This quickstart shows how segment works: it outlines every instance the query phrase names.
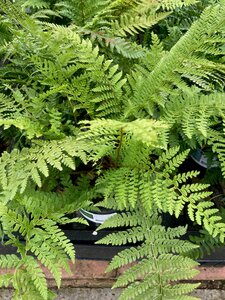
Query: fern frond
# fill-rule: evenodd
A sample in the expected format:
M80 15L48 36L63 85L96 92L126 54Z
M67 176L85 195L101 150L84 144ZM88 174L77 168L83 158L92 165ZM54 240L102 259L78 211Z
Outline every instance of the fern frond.
M92 200L90 195L90 200L87 196L87 190L81 191L77 186L72 188L66 189L63 193L51 192L35 191L31 188L26 189L26 195L21 195L16 197L20 204L24 206L27 212L31 214L34 217L50 218L57 222L61 224L69 222L74 219L74 222L79 222L83 224L84 220L77 218L68 219L65 215L76 211L83 207L88 207L90 203L88 201ZM73 200L76 199L76 202Z
M0 287L7 288L9 287L12 281L12 279L13 275L11 274L1 274L0 277Z
M124 265L132 263L139 259L143 258L144 257L148 254L149 249L149 245L145 243L141 246L133 247L121 251L117 254L118 255L113 257L106 271L111 271L118 268L123 266Z
M9 254L4 255L0 255L0 267L4 269L12 269L17 267L21 264L21 260L17 255L11 254Z
M139 261L128 267L118 279L113 288L123 287L128 285L128 288L123 291L119 298L120 299L148 299L151 297L160 297L163 299L177 299L181 298L198 286L198 284L176 284L175 288L171 283L184 279L190 279L199 272L193 268L198 264L182 254L187 252L196 248L196 246L186 241L182 241L173 237L184 235L187 229L183 227L166 229L160 225L153 225L150 217L146 217L140 215L140 211L136 210L129 215L142 216L141 225L134 225L132 229L127 229L126 233L130 235L130 241L135 234L134 229L141 227L143 234L142 238L138 241L143 243L139 246L124 250L117 254L112 260L107 270L107 272L132 262ZM119 232L108 235L97 243L114 244L116 239L123 244L125 232ZM116 218L114 216L115 226L117 226ZM110 225L111 227L113 219L111 219ZM159 281L161 289L158 289Z
M37 28L35 23L32 19L27 16L27 14L20 9L17 9L15 5L9 0L1 0L1 10L5 13L6 13L8 17L12 19L17 25L21 25L30 31L36 30L36 28Z
M138 216L131 214L133 213L127 212L125 213L117 214L112 216L109 218L102 224L97 228L97 230L101 230L105 228L110 228L121 227L138 226L136 225L140 224L140 220Z
M69 257L72 261L74 264L75 260L75 252L74 247L66 236L64 232L58 227L54 221L50 220L43 220L43 222L39 222L38 225L42 226L45 231L50 238L51 236L51 241L56 244L60 247L64 249L64 251Z
M161 20L165 18L170 14L166 12L162 12L164 13L159 13L154 15L146 16L135 16L133 17L129 15L123 14L125 15L121 15L119 21L115 21L111 23L112 31L117 35L123 37L127 35L128 34L133 35L138 33L138 31L142 31L147 28L149 28L156 24Z
M93 139L97 138L95 143L100 141L107 142L110 136L118 135L122 130L122 133L133 136L135 140L140 141L149 146L159 147L166 148L167 132L167 125L163 123L157 121L145 119L139 120L139 119L132 122L123 122L115 120L107 119L99 119L92 121L84 121L80 123L84 125L83 131L87 131L81 133L81 139Z
M55 5L56 10L57 8L57 12L62 16L71 19L72 22L79 26L83 26L89 23L95 15L97 13L102 10L108 5L108 1L102 0L104 1L94 1L94 2L90 0L82 1L71 0L68 0L64 1L58 1Z
M48 268L48 269L51 273L53 276L58 288L59 288L61 284L62 270L65 266L61 264L58 264L57 261L52 259L53 256L55 259L55 248L52 249L50 246L51 245L47 246L35 245L35 243L31 249L30 249L36 256L38 260L40 260L43 265ZM51 255L42 254L45 252L48 252L47 251L51 253ZM60 259L62 260L65 258L61 256L60 255Z
M58 287L61 285L62 269L63 268L69 272L68 259L67 255L65 253L62 248L55 243L48 234L46 234L43 230L39 230L36 228L31 232L34 236L27 245L27 249L32 252L43 265L49 269L52 274L53 275Z
M200 81L207 74L208 78L204 78L203 79L211 85L206 89L212 91L214 86L214 80L221 80L224 76L224 65L222 65L216 59L214 63L212 56L205 58L204 54L200 55L199 52L200 47L205 43L205 36L214 37L216 31L220 37L225 29L220 26L223 22L225 8L223 3L218 4L206 9L198 21L193 24L189 30L173 47L173 48L162 57L147 78L139 73L139 71L133 73L132 75L136 84L132 86L131 98L127 106L128 112L131 106L132 108L131 116L139 117L141 112L143 116L149 115L153 116L155 112L154 106L158 106L163 110L164 105L166 104L170 95L175 95L180 91L187 91L189 88L184 79L182 79L183 74L191 74L192 71L186 73L186 63L192 59L196 62L190 66L195 76L199 78ZM199 70L199 74L195 73ZM201 68L198 67L200 63ZM214 22L211 20L217 20ZM215 69L217 64L217 70Z
M102 177L98 179L97 184L103 191L105 204L113 198L119 210L124 209L129 205L130 209L135 208L139 200L145 208L146 212L151 213L153 205L156 205L160 210L174 214L178 217L186 204L194 204L210 196L212 192L206 191L208 184L187 184L186 182L198 174L198 172L191 172L185 173L180 176L176 176L176 170L186 158L189 151L184 151L183 153L177 154L179 148L171 149L164 153L152 164L150 164L150 170L147 159L143 164L136 165L131 162L129 166L123 167L126 157L122 157L121 167L114 170L105 171Z
M212 131L211 130L210 135L208 142L212 147L212 151L216 153L221 166L221 169L223 177L225 176L225 156L224 152L225 140L224 135L217 132L216 136L214 133L216 132Z
M212 117L216 118L217 117L219 118L223 113L225 108L223 98L224 100L224 94L218 92L207 95L203 95L199 94L197 90L190 90L188 94L184 94L183 97L173 97L173 100L167 102L163 113L162 118L163 119L171 124L171 126L181 126L184 136L185 134L188 139L192 139L198 138L200 142L211 136L211 121Z
M120 245L124 245L128 243L132 243L134 244L138 242L143 240L145 233L142 227L136 227L133 229L127 229L127 231L121 231L118 233L112 233L108 235L104 238L99 241L95 242L98 244L105 244Z
M200 246L197 248L193 250L190 252L190 256L194 258L195 259L202 259L206 252L208 256L209 255L217 248L221 246L222 244L218 236L216 237L212 237L207 230L203 229L204 230L200 230L199 235L193 236L189 236L190 241Z
M176 1L172 0L162 0L164 1L160 1L159 6L166 10L172 10L178 8L180 8L186 6L192 5L197 3L197 1L195 0L174 0ZM145 2L147 0L143 1Z
M23 193L26 188L28 180L32 179L38 186L41 186L41 176L39 172L45 175L48 175L48 169L47 164L59 170L62 170L62 165L66 166L73 169L75 168L74 161L72 158L78 154L80 158L85 160L85 153L82 149L80 152L72 142L73 138L67 138L64 140L54 140L50 142L38 141L35 142L36 145L30 148L23 148L21 152L17 150L12 151L10 154L5 152L1 158L1 165L0 176L2 179L2 186L5 191L5 196L12 200L17 192ZM8 178L7 181L3 178Z
M30 256L26 258L25 268L30 275L34 285L39 292L43 299L47 300L48 298L48 292L47 281L45 278L45 276L38 263L33 257Z
M197 270L191 269L197 266L197 263L188 257L184 257L174 256L169 254L159 256L159 263L158 267L165 273L165 277L162 281L167 280L167 276L171 280L178 280L183 278L186 276L185 280L192 278L199 273ZM145 274L150 274L154 275L155 271L154 258L147 258L149 259L144 259L140 262L131 267L122 274L114 285L113 288L123 287L134 281L138 279L141 280ZM180 273L179 269L183 267L184 265L188 265L184 276L183 269Z

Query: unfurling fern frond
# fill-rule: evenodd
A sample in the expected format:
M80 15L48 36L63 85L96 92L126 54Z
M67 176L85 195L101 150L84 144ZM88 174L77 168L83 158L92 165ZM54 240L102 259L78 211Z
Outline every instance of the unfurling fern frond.
M113 287L114 288L129 286L122 293L119 298L124 300L129 299L152 299L152 297L164 299L164 300L173 299L182 299L179 297L187 297L183 299L198 299L193 297L183 295L193 291L199 284L183 284L176 282L183 279L189 279L195 276L199 272L193 268L198 264L184 254L198 247L187 241L182 241L176 238L185 234L186 229L181 227L172 229L173 228L166 229L159 224L155 224L149 216L143 214L140 207L126 215L126 223L133 228L126 231L110 234L97 242L107 244L122 244L126 234L128 242L132 240L137 232L142 232L142 235L138 234L138 240L141 245L124 250L118 253L112 260L107 270L110 271L122 266L127 266L124 272L119 277ZM118 224L118 220L122 219L122 215L114 215L107 221L111 228L114 222L116 228ZM139 216L139 220L138 225L133 223L132 218ZM102 228L107 227L107 224L99 227ZM136 263L132 265L127 265L132 262ZM127 223L130 216L131 221ZM160 283L160 289L157 287Z

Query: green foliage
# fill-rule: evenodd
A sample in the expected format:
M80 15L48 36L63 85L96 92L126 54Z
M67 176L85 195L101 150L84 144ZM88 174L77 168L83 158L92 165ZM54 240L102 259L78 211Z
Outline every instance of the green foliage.
M114 288L129 286L120 295L119 299L159 299L198 299L193 297L184 295L194 290L199 284L188 284L174 283L183 279L189 279L196 275L199 271L192 269L198 264L184 254L198 247L187 241L182 241L177 239L186 233L186 228L182 227L172 228L167 229L160 224L160 220L151 215L146 215L140 205L131 213L124 213L110 217L105 223L98 228L99 229L110 227L125 226L132 227L123 232L113 233L102 239L98 243L110 244L114 245L123 244L126 242L141 243L140 245L119 252L112 260L107 270L110 271L122 266L128 265L124 272L119 277L113 287ZM130 263L137 261L134 265Z
M149 28L156 24L161 20L166 18L170 14L173 9L188 6L197 2L196 0L175 0L169 1L167 0L151 2L144 0L120 1L104 0L92 1L88 0L80 1L71 0L61 1L32 0L26 1L20 0L16 0L15 4L24 9L28 9L29 13L38 18L49 18L53 15L61 16L67 24L75 24L83 37L89 36L91 40L104 47L107 46L110 51L114 50L119 54L126 58L137 58L142 57L145 53L145 49L130 40L127 35L135 35L144 29ZM62 22L60 18L58 23Z
M200 225L204 225L205 229L214 237L220 236L221 243L224 241L225 224L223 222L218 210L209 199L211 192L206 190L208 184L194 183L190 184L189 180L198 175L198 172L191 171L191 172L175 174L177 169L185 159L187 155L187 151L178 154L178 149L172 147L169 151L163 154L153 163L148 163L147 158L149 154L146 152L147 156L145 161L136 165L134 161L130 161L130 166L123 166L124 161L127 163L126 155L130 155L125 152L125 157L120 160L120 167L115 170L106 170L98 180L97 185L103 193L104 199L103 204L109 207L111 202L114 201L114 208L121 210L129 208L133 210L140 202L146 212L151 213L154 206L165 213L167 212L178 217L182 212L185 206L187 207L189 218L194 222ZM123 232L118 234L119 241L115 238L113 233L112 240L117 244L124 244L128 242L127 238L130 238L129 242L136 240L136 238L142 238L142 233L141 229L132 236L131 232L123 237ZM136 157L140 157L140 153L136 152Z
M6 57L11 57L11 64L3 67L0 72L0 77L2 80L1 90L5 89L6 82L10 91L15 84L19 91L12 91L10 97L2 97L1 125L9 126L13 125L20 129L24 130L28 138L43 136L48 137L60 137L67 132L72 130L79 120L80 111L86 111L87 116L93 117L98 111L97 116L102 117L118 115L122 96L122 88L126 81L122 76L122 72L118 70L118 66L114 64L109 60L104 60L103 56L99 54L98 48L93 46L89 40L82 40L72 27L66 28L54 25L47 25L42 28L35 29L31 28L32 32L28 35L26 30L20 34L20 38L14 38L10 44L5 46ZM15 106L20 106L20 110L15 112ZM17 69L16 73L12 72L12 67ZM26 89L24 85L29 85ZM26 66L26 72L23 71ZM17 79L19 74L20 80ZM75 88L79 85L79 89ZM67 49L66 54L64 49Z
M110 234L98 242L116 245L133 244L113 258L109 271L134 262L118 280L114 287L129 287L121 294L121 299L196 299L187 295L198 285L178 283L182 280L190 279L197 273L193 269L197 264L189 258L224 242L225 232L224 218L211 197L210 187L206 180L202 182L198 170L182 171L183 165L191 150L207 147L216 154L220 163L218 169L225 175L224 136L224 34L225 6L224 1L205 1L212 4L201 13L205 5L193 0L172 0L152 1L142 0L56 1L34 0L22 1L0 0L0 137L1 141L0 174L0 217L3 238L8 237L7 243L17 248L18 255L0 256L0 266L10 271L0 277L0 285L15 288L14 299L51 299L55 296L48 291L46 279L38 262L48 268L60 287L62 268L69 272L69 260L75 261L75 249L61 229L61 225L77 222L87 224L84 220L74 215L77 210L94 206L115 209L118 213L101 225L99 229L125 227L124 230ZM190 220L201 228L201 235L192 239L199 247L181 238L186 233L187 227L167 228L161 225L161 216L164 212L177 218L187 213ZM198 7L197 11L183 25L183 16L189 15L192 7ZM177 39L172 36L172 30L179 31ZM168 32L159 30L166 24Z
M115 120L107 119L98 119L91 121L84 121L80 123L85 125L82 129L82 132L78 138L78 139L91 142L93 141L93 144L99 144L101 145L108 142L114 142L119 140L122 145L124 137L129 136L136 141L141 142L153 148L159 148L166 149L167 141L167 130L168 128L166 124L160 121L151 120L147 119L138 119L132 122L123 122Z
M2 231L9 237L6 243L16 247L20 257L12 255L1 256L0 263L1 267L9 269L16 268L16 273L7 276L8 282L3 278L5 275L1 278L2 285L5 286L12 284L15 289L15 296L13 299L17 299L16 295L26 295L27 298L38 292L41 299L50 299L48 295L48 288L46 279L40 265L36 262L36 257L43 266L47 267L54 277L59 288L61 281L61 272L62 268L70 273L69 260L75 261L75 251L73 246L57 224L65 224L71 222L80 222L86 224L86 222L80 218L75 218L71 219L65 218L65 212L75 211L75 206L82 207L78 200L77 204L70 203L71 199L67 201L66 194L61 197L55 193L48 197L45 193L42 198L38 193L31 190L27 192L27 196L17 196L10 204L10 208L3 204L0 205ZM18 232L25 239L25 245L18 237ZM36 200L40 201L41 207L38 208ZM33 254L33 256L28 255L28 252ZM43 202L44 198L47 201ZM72 205L74 206L72 211Z
M62 171L64 166L75 169L75 163L74 158L75 156L81 158L85 163L86 159L84 149L76 146L73 138L68 137L60 140L54 140L49 142L36 140L31 148L24 147L21 151L14 149L11 153L3 152L1 159L0 175L2 194L1 202L5 203L13 199L17 192L23 194L29 182L32 181L39 187L43 186L41 177L45 176L45 177L49 176L49 166Z
M200 143L210 136L211 132L210 128L216 124L216 118L218 119L222 117L225 109L223 98L224 94L218 92L207 95L202 94L198 95L198 89L196 94L195 90L189 92L189 94L184 94L182 98L174 97L169 101L165 107L164 114L166 122L170 122L171 126L181 127L184 135L185 135L187 140L195 139Z
M167 49L171 49L171 48L187 31L191 27L192 23L198 19L205 8L211 5L215 4L219 2L218 0L206 0L202 1L199 1L195 3L191 3L187 6L181 9L177 9L168 17L162 22L156 26L155 25L154 31L159 35L160 39L163 39L163 43ZM149 33L150 32L146 32L144 38L146 43L148 43Z
M165 104L169 101L169 97L173 97L179 95L183 92L188 93L190 89L189 82L194 86L201 87L200 91L208 92L224 88L224 64L220 57L224 55L223 41L224 29L223 25L225 6L223 2L221 5L215 5L206 9L201 16L172 48L171 50L164 53L159 61L157 56L152 69L147 72L146 65L148 68L148 56L144 58L142 63L144 70L138 67L132 74L130 79L131 91L127 105L127 116L144 117L150 115L158 118L159 110L163 111Z

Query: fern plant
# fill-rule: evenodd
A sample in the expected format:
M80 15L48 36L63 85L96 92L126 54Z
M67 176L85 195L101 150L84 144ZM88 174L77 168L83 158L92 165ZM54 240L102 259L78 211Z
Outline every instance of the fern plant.
M158 214L168 212L178 217L186 204L190 220L204 226L214 244L223 244L225 225L219 211L209 199L211 192L207 191L208 185L197 183L190 184L190 179L197 176L199 172L193 171L177 174L177 169L187 156L188 152L178 154L179 148L171 149L152 162L150 160L152 148L147 138L142 138L142 143L138 142L134 134L127 133L126 129L117 133L119 137L119 145L112 151L112 143L118 139L116 132L112 130L112 122L110 123L111 139L109 130L105 139L104 134L106 129L96 126L96 121L92 121L90 129L85 134L84 140L87 144L90 139L94 145L102 142L102 146L107 142L106 151L100 155L110 155L112 170L104 170L104 166L101 167L101 176L97 179L95 190L104 199L97 205L123 212L113 216L103 223L98 229L123 227L127 230L112 233L96 243L112 245L121 245L132 244L131 248L124 250L112 259L108 271L127 265L127 270L118 279L114 288L128 286L121 295L119 299L197 299L186 294L190 292L198 285L173 284L178 280L191 278L197 271L190 269L196 265L190 257L201 253L202 249L208 248L207 240L202 246L202 238L193 240L201 245L200 249L189 242L173 239L186 233L186 228L175 228L165 229L161 224ZM95 153L91 160L99 159L99 153ZM129 265L138 260L137 265L131 266ZM183 270L182 267L189 269L189 271ZM137 243L137 247L132 246ZM169 286L172 281L173 285Z
M163 44L168 51L188 30L191 26L193 22L197 21L204 9L209 6L215 4L219 2L218 0L206 0L204 1L198 1L197 3L193 3L187 6L177 9L170 15L165 19L154 27L154 32L159 36L160 40L163 40ZM151 39L150 36L151 32L152 31L148 30L144 33L143 37L145 45L149 45Z
M196 262L185 255L189 251L195 249L195 245L187 241L181 241L179 238L186 233L186 227L169 228L167 229L160 224L160 218L158 218L156 212L152 215L147 215L140 205L137 209L129 213L122 213L111 217L98 229L126 226L128 229L119 233L113 233L97 242L112 245L119 245L131 242L138 245L119 252L112 260L106 271L110 271L122 266L129 266L117 280L113 287L115 288L128 286L119 297L119 299L162 299L169 300L182 299L193 300L198 299L184 294L190 293L199 284L185 284L176 282L182 279L190 279L199 272L193 268L197 266ZM138 263L132 264L138 260ZM173 286L170 282L173 281Z
M118 53L117 60L119 60L120 55L123 57L136 59L145 55L145 50L142 46L135 43L126 36L137 36L137 33L151 27L156 24L161 20L165 18L176 8L188 6L197 2L196 0L190 0L162 1L150 2L145 0L119 1L100 0L96 1L85 0L80 2L72 0L60 1L32 1L16 0L15 2L17 5L29 10L36 17L44 17L49 16L49 8L53 12L68 20L67 23L75 25L80 33L83 37L89 37L93 42L97 42L100 47L112 57L109 53L114 50ZM42 10L41 15L36 12ZM105 51L108 47L109 51ZM130 61L126 60L127 64Z
M67 202L67 209L58 206L58 211L49 212L56 205L52 200L59 202L57 194L53 195L46 200L44 210L42 205L42 210L36 208L37 202L33 205L36 198L41 199L40 194L39 196L26 193L26 197L17 197L11 202L12 210L8 205L1 204L1 224L3 233L7 235L8 240L5 244L15 246L19 255L0 255L0 264L1 268L8 269L7 273L1 276L0 281L1 287L7 287L11 284L15 290L15 292L12 299L29 299L34 296L37 299L50 299L54 298L54 294L48 290L47 281L40 265L41 264L48 268L55 279L58 288L61 282L61 272L63 268L70 274L69 259L74 263L75 257L75 251L73 246L58 225L73 222L80 222L86 225L86 222L80 218L69 219L64 217L65 210L71 211ZM19 239L18 232L25 240L25 244ZM77 202L77 208L79 208L79 202ZM13 267L16 271L12 272ZM45 213L48 210L49 215Z
M217 153L224 175L224 74L224 29L225 3L221 0L205 9L202 15L172 47L164 49L163 43L155 33L151 31L150 48L146 47L140 42L141 32L149 33L154 25L171 14L172 10L194 4L195 0L131 1L62 1L19 1L0 0L1 12L0 24L4 30L0 40L0 57L2 65L0 69L0 111L1 139L5 140L0 159L0 203L2 234L8 237L7 243L17 247L18 256L0 256L0 266L10 271L0 278L1 286L12 285L15 290L14 299L31 299L50 299L54 297L49 291L40 264L48 268L60 287L62 269L69 271L69 259L74 261L74 249L59 225L75 222L85 223L84 219L68 217L76 210L92 206L116 209L120 212L99 228L125 226L125 230L110 235L99 242L110 244L138 244L119 254L113 259L109 270L140 260L119 278L115 286L129 286L121 295L121 299L196 299L188 295L197 285L181 284L176 281L192 278L197 272L192 268L197 264L189 257L197 254L210 245L223 243L225 235L224 217L213 201L209 184L200 182L199 172L194 170L182 172L180 168L192 149L206 145ZM165 228L161 223L161 216L165 213L178 217L186 213L191 221L199 226L207 240L205 245L199 237L195 239L200 248L189 242L178 239L186 233L187 227ZM15 268L16 272L12 274L10 268Z
M143 65L138 65L136 71L134 71L130 78L131 86L131 91L129 95L130 100L127 103L127 116L132 117L146 117L150 115L157 118L167 102L169 97L179 95L183 92L190 92L189 85L200 87L199 92L212 92L214 89L223 91L224 87L224 64L222 58L224 54L223 42L224 26L222 25L224 20L224 4L210 7L204 11L199 20L194 23L186 34L174 45L170 51L164 52L159 40L155 36L153 46L147 57L143 59ZM158 56L154 56L154 51L158 51ZM212 25L211 18L215 20Z

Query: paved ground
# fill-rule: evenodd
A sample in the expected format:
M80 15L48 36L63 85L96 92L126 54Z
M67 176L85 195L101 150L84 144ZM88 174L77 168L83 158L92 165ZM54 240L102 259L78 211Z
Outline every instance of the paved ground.
M93 288L95 289L87 288L63 288L58 291L57 290L58 296L55 300L114 300L118 299L119 293L121 292L117 291L112 291L111 289L107 288ZM5 289L0 289L0 300L10 300L12 295L12 291Z
M58 293L58 295L57 300L115 300L118 298L120 291L116 290L117 291L111 291L110 289L106 288L97 288L93 289L89 288L62 288ZM204 300L225 300L225 291L215 290L198 290L194 295L199 297L199 299ZM0 290L0 300L10 300L11 298L11 292L8 290Z
M224 291L218 290L198 290L192 295L198 297L200 298L198 299L205 300L225 300L225 291L223 290Z

